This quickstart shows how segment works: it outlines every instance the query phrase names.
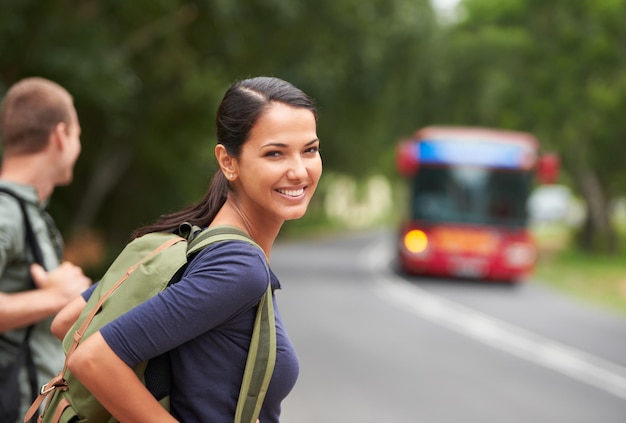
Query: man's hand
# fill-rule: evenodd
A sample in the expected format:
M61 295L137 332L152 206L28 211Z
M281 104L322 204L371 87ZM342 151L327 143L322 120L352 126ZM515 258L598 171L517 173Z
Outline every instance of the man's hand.
M63 262L60 266L49 272L36 263L31 266L30 271L36 288L14 293L8 293L0 292L0 333L27 326L40 321L59 312L65 306L91 285L91 281L83 272L81 268L69 262Z
M41 265L35 263L31 265L30 271L36 286L40 289L53 291L66 302L68 302L76 297L91 285L91 279L85 276L81 268L67 261L62 263L56 268L47 273Z

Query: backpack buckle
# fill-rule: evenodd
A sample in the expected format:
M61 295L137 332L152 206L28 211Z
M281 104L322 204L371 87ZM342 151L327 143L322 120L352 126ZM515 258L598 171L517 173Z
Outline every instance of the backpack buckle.
M60 387L67 387L67 383L64 379L60 379L57 377L42 386L40 390L40 395L46 395L51 392Z
M51 385L50 387L50 383L44 383L46 384L42 385L40 392L40 395L45 395L52 391L56 389L56 387L55 385Z

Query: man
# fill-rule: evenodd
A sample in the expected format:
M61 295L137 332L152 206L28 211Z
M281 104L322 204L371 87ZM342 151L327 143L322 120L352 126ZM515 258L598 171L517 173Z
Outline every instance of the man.
M64 354L61 344L50 332L51 318L66 304L91 284L80 268L68 262L62 262L62 238L45 209L55 187L69 184L73 178L73 168L80 151L80 127L72 96L60 85L42 78L27 78L13 85L6 94L0 109L0 135L2 139L2 162L0 172L0 365L5 366L14 360L27 333L36 375L36 382L39 387L48 381L63 368ZM19 387L21 399L18 421L22 419L33 398L28 366L24 363L19 376ZM2 190L9 190L21 199L40 251L42 263L36 265L32 249L27 240L26 225L19 200ZM8 422L2 415L2 423Z

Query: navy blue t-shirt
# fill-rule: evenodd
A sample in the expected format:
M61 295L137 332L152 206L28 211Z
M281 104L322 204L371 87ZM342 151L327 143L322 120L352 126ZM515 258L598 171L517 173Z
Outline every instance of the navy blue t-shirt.
M209 245L196 256L187 267L180 281L102 328L101 332L106 342L121 359L130 367L169 351L172 369L171 412L179 421L186 423L229 423L233 421L258 303L267 288L267 274L262 250L243 241L225 241ZM299 365L295 350L287 334L273 296L276 317L277 353L275 368L259 418L262 423L279 423L281 402L293 388L298 375ZM277 277L270 271L272 290L281 288ZM88 298L91 290L83 295Z

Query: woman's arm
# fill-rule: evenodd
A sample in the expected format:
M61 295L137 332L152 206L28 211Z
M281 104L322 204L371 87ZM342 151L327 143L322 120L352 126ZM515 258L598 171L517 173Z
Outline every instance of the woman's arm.
M80 315L89 299L95 290L99 282L98 281L82 292L79 298L76 298L59 311L53 320L51 327L51 331L53 335L61 340L63 340L67 333L74 324Z
M157 422L162 423L177 422L174 418L161 406L127 364L119 358L106 342L101 334L97 332L84 341L70 356L68 364L69 369L117 420L127 423Z
M73 300L60 310L53 320L51 326L51 331L56 338L63 340L65 336L72 326L75 323L86 304L85 299L81 296L79 296Z

